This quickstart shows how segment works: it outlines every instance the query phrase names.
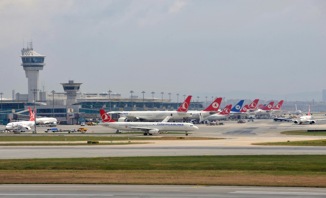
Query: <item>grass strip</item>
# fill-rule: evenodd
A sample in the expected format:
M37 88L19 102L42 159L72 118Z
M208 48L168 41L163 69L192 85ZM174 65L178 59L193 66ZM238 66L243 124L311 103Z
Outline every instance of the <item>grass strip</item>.
M279 156L272 155L268 156L194 156L172 157L120 157L98 158L48 159L30 159L8 160L0 160L0 184L28 184L36 183L40 184L53 183L71 184L76 183L80 184L84 183L91 184L164 184L215 185L236 185L259 186L293 186L326 187L326 156L322 155Z
M173 156L163 157L159 156L155 157L116 157L94 158L77 158L43 159L16 159L0 160L0 170L178 170L218 170L241 171L275 171L275 173L282 171L290 171L299 173L304 172L326 172L326 155L263 155L261 156L180 156Z
M314 140L296 141L289 141L289 140L286 142L273 142L257 143L253 143L253 145L261 145L278 146L326 146L326 139L323 139L319 140Z
M309 132L306 130L296 130L294 131L285 131L281 132L281 134L288 135L299 135L314 136L326 136L326 129L325 131L313 132Z

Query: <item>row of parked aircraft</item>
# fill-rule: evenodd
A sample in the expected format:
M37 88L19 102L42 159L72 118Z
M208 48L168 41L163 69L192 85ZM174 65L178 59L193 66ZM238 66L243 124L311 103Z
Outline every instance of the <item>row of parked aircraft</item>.
M216 98L209 106L202 110L188 110L192 97L190 94L179 107L176 111L113 111L106 113L104 109L100 109L100 115L102 119L102 125L116 129L118 133L121 130L139 130L144 132L144 135L150 135L154 133L158 133L160 131L184 131L186 132L196 130L199 128L192 123L199 123L207 121L215 121L227 118L232 115L256 115L270 113L280 111L284 101L282 99L274 105L274 100L264 105L258 105L260 99L255 99L249 104L244 104L244 100L241 100L233 106L230 104L226 105L223 109L220 109L222 101L221 97ZM35 124L50 124L57 125L57 119L49 117L36 118L33 112L29 107L30 121L11 122L6 125L6 129L9 130L21 129L30 130ZM311 119L310 110L308 116L302 116L293 122L297 124L303 124L307 123L312 124L317 122ZM119 114L119 119L116 121L111 118L113 114ZM128 122L130 121L139 121L137 122ZM190 121L190 123L184 122L185 121ZM167 122L169 121L175 121L173 122ZM183 121L181 122L175 122L177 121Z
M200 111L188 110L192 96L190 94L176 111L112 111L107 113L104 109L99 110L102 120L101 126L109 127L117 130L117 132L135 130L144 132L144 135L151 135L154 133L158 133L162 131L185 131L187 136L187 131L193 131L199 128L192 123L183 122L167 122L170 120L183 120L181 121L188 120L200 122L207 121L214 121L222 119L225 119L232 114L237 114L239 115L248 113L253 114L269 113L275 111L280 111L284 101L282 100L278 102L275 106L273 101L266 105L258 105L259 99L255 99L251 104L243 105L245 100L240 100L237 104L232 107L232 104L228 104L220 111L220 106L222 101L221 97L217 98L206 108ZM112 114L117 114L121 117L116 121L111 118ZM140 122L126 122L126 120L133 121L142 121ZM149 121L157 121L155 122L147 122Z
M118 114L118 116L113 117L119 117L118 121L127 121L125 120L134 121L160 121L164 119L169 116L171 121L192 121L198 123L205 121L213 121L217 120L224 119L231 115L235 115L248 114L253 115L264 114L277 111L280 111L284 101L280 100L275 106L273 101L266 105L258 105L259 99L255 99L249 104L244 105L244 100L241 100L236 104L232 107L232 104L227 104L221 111L220 106L222 101L221 97L217 98L206 108L200 111L196 110L188 110L192 96L190 94L176 111L113 111L107 112L111 115Z

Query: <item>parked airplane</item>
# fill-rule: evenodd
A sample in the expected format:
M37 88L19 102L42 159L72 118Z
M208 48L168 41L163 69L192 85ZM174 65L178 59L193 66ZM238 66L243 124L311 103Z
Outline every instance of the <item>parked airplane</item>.
M192 122L200 122L206 118L208 116L217 113L219 109L220 105L222 101L222 98L220 97L218 98L216 98L208 107L203 110L199 111L191 110L193 111L188 111L187 113L191 114L191 118Z
M288 114L301 115L302 113L302 111L298 109L296 103L295 105L295 111L289 112L288 113Z
M303 116L301 116L297 119L294 120L294 123L297 124L315 124L316 122L317 121L313 119L310 112L310 105L309 107L308 114Z
M259 108L253 112L256 114L264 114L269 113L272 109L274 105L274 101L272 101L266 105L259 105Z
M99 124L101 125L115 129L117 129L117 133L119 133L120 129L122 131L128 131L133 130L140 131L144 132L144 135L150 135L164 131L185 131L187 136L188 135L188 131L191 131L198 130L198 127L191 123L169 122L167 122L167 118L161 122L117 122L112 119L111 119L110 115L106 113L104 109L100 109L100 114L102 119L102 123Z
M21 132L27 131L31 130L31 126L32 128L35 124L35 118L34 114L30 111L29 112L30 117L29 121L23 121L11 122L7 124L5 128L10 131L13 130L17 130Z
M191 114L187 112L189 107L192 96L190 95L189 95L176 111L113 111L109 112L110 115L114 114L118 114L120 116L119 120L125 121L126 119L130 120L147 121L160 121L169 116L171 117L171 120L182 120L191 118Z
M230 104L226 106L221 112L217 113L216 113L205 118L204 120L213 121L225 119L229 117L232 106L232 104Z
M30 116L33 116L33 120L36 119L36 124L46 125L50 125L53 126L57 125L57 119L53 117L43 117L35 118L35 114L29 106L28 110L29 109Z

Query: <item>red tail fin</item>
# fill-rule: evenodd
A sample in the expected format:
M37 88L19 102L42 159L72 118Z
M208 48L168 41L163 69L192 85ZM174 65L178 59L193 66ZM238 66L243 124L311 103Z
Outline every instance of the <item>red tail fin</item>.
M252 110L256 109L257 105L258 105L259 99L257 99L253 100L248 106L248 109Z
M102 120L102 122L116 122L109 116L111 115L108 115L104 109L100 109L100 113Z
M309 104L308 114L306 115L311 116L310 107L310 106Z
M273 108L273 110L280 110L283 104L284 100L281 100L277 103L279 104L276 104Z
M177 110L179 112L187 112L190 105L190 102L192 97L190 94L185 100L179 107Z
M271 101L270 103L262 108L262 110L267 110L267 111L272 109L274 104L274 101Z
M221 96L220 98L217 98L205 109L202 111L215 111L217 112L220 106L222 100Z
M30 107L28 107L29 113L30 118L29 121L35 121L35 114Z
M249 109L249 105L244 105L242 109L239 111L242 113L246 113Z
M232 104L227 105L219 114L222 115L229 115L232 107Z

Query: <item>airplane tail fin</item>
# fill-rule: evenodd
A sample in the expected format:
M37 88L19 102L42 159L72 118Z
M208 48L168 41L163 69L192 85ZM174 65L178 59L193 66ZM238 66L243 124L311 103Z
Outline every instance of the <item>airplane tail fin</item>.
M232 107L232 104L227 105L219 114L222 115L229 115Z
M205 109L202 111L212 111L217 112L219 108L222 101L222 100L221 96L220 98L217 98Z
M242 109L239 111L242 113L246 113L249 109L249 105L244 105Z
M257 99L253 100L248 106L248 109L251 110L252 110L256 109L259 101L259 99Z
M30 108L32 107L28 107L29 113L30 118L29 121L35 121L35 112L32 112L34 111Z
M271 101L271 102L262 108L262 110L264 110L268 111L272 109L274 104L274 101Z
M243 105L244 101L245 100L240 100L231 110L231 111L236 112L240 112L241 109Z
M116 122L110 117L109 113L108 115L104 109L100 109L100 113L102 120L102 122Z
M190 94L185 100L179 107L177 110L179 112L187 112L190 105L190 102L192 97Z
M308 113L308 114L306 115L311 116L310 106L309 104Z
M273 110L280 110L284 102L284 100L280 100L273 108Z

